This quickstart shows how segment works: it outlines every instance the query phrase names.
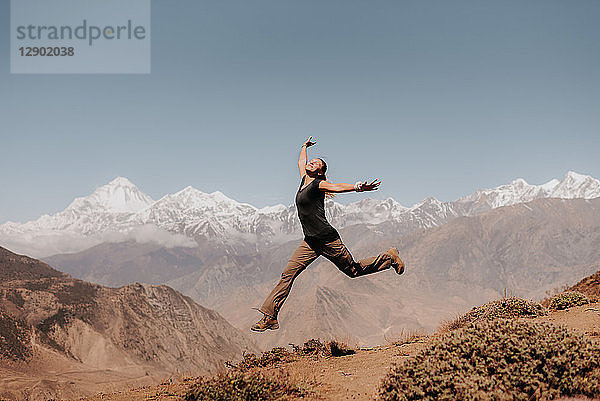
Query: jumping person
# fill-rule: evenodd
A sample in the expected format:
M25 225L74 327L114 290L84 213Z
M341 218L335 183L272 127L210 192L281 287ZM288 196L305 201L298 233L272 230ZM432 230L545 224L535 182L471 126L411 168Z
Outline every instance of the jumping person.
M400 258L397 249L393 247L374 257L366 258L356 262L342 242L336 229L330 225L325 216L324 201L326 193L359 192L377 190L381 182L377 180L360 182L355 184L341 183L334 184L327 181L325 175L328 166L321 158L314 159L307 163L307 148L315 144L310 136L307 141L302 145L298 162L301 181L295 200L299 217L305 238L294 252L283 272L280 280L258 310L264 314L263 318L251 327L251 331L262 332L268 329L274 330L279 328L277 317L280 310L291 289L294 279L312 262L321 254L337 266L347 276L354 278L384 270L393 267L397 274L402 274L404 270L404 263Z

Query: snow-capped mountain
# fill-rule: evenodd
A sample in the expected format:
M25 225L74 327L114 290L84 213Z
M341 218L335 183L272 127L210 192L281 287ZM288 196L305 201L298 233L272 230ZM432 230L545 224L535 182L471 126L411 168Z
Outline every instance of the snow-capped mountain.
M205 193L190 186L176 193L166 195L155 202L124 177L118 177L87 196L75 199L65 210L50 216L45 215L36 220L22 224L10 222L0 225L0 243L11 245L14 250L40 256L63 252L74 252L105 241L123 241L129 233L136 233L133 239L140 240L140 226L144 229L144 238L157 241L170 235L180 236L167 242L172 246L193 244L190 238L199 241L207 240L230 245L242 244L258 247L301 237L301 229L294 206L277 205L260 208L233 200L220 192ZM346 205L329 200L325 201L328 220L338 229L357 224L378 225L386 224L389 232L398 235L443 224L459 216L472 216L494 208L550 197L567 198L600 198L600 180L569 171L561 181L553 180L541 185L530 185L521 178L496 188L481 190L452 202L443 202L431 197L410 207L403 206L392 198L382 200L366 199ZM50 237L53 245L44 250L43 244Z
M392 198L388 198L382 201L368 198L346 205L344 205L328 200L326 204L326 211L329 221L334 222L338 226L347 226L355 224L378 224L383 222L396 220L409 209L402 205Z
M190 186L174 194L166 195L147 209L137 214L133 220L139 224L153 224L168 231L184 234L191 237L204 236L208 238L233 239L238 239L242 237L249 239L248 235L259 235L265 232L270 236L277 234L268 223L270 219L274 223L279 220L286 220L285 213L288 209L281 205L269 208L259 209L249 204L241 203L229 198L219 191L207 194Z
M98 188L91 195L81 198L76 198L66 209L78 214L83 215L93 214L100 211L110 213L135 213L148 207L154 203L154 200L144 193L126 178L122 177L118 177L105 185Z
M76 198L66 209L53 215L43 215L39 219L22 224L9 222L0 226L0 233L14 234L41 231L69 231L81 234L88 235L114 229L121 226L136 213L145 209L154 204L154 200L144 193L126 178L118 177L108 183L98 188L89 196Z
M600 181L597 180L589 176L583 175L570 171L565 176L562 181L555 183L550 192L549 197L570 199L577 198L591 199L600 196Z
M517 179L508 184L496 188L477 191L473 194L455 201L465 209L467 215L475 215L485 211L499 207L512 205L531 201L540 198L556 198L571 199L580 198L589 199L600 197L600 181L588 176L569 171L561 181L553 179L544 184L538 185L533 185L529 184L522 178Z

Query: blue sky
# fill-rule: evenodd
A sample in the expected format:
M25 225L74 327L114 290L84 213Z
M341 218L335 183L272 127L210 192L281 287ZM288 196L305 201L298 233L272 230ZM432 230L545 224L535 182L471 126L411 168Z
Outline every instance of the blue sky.
M147 75L10 75L10 2L0 2L0 134L2 143L0 221L24 221L61 210L75 197L86 195L117 176L125 176L155 199L190 185L207 192L218 190L237 200L261 206L279 203L292 204L298 182L296 162L300 145L310 134L318 140L309 155L324 157L329 164L330 180L350 182L369 177L383 179L382 188L370 196L381 198L392 197L407 206L430 196L450 201L480 188L500 185L520 176L535 184L562 177L569 169L600 178L600 4L597 0L459 1L255 1L153 0L152 5L152 73ZM339 195L338 202L354 201L359 195Z

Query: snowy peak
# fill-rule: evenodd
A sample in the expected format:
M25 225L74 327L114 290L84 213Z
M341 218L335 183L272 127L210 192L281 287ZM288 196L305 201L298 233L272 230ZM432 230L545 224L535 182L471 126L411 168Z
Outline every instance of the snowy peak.
M106 186L115 187L124 187L133 188L137 189L137 188L130 180L125 177L121 177L119 176L114 179L107 184Z
M427 197L422 201L412 206L410 209L413 210L421 208L425 206L437 206L442 205L440 201L434 197Z
M75 199L67 208L67 210L83 213L88 212L95 212L99 211L103 212L122 213L135 213L148 207L155 202L125 177L117 177L105 185L98 188L89 196Z
M547 193L550 193L560 182L560 181L556 179L552 179L546 183L539 186Z
M577 172L572 171L568 171L564 177L563 180L570 180L582 182L591 178L590 176L577 173Z
M514 180L508 185L512 185L514 187L526 187L530 185L522 178L518 178Z
M270 206L266 206L257 210L259 214L268 215L275 215L287 212L289 208L282 204L275 204L277 205Z
M236 210L253 211L257 209L248 204L238 202L228 197L219 191L208 193L203 192L191 186L188 186L182 190L173 194L167 195L162 198L153 205L152 209L170 208L175 207L184 210L190 210L204 213L209 212L215 213L232 212Z
M577 198L585 198L589 199L591 198L600 197L600 181L597 180L590 176L579 174L570 170L564 177L562 181L553 187L550 195L551 197L568 199Z
M600 197L600 181L588 176L569 171L560 182L556 178L540 185L531 185L521 178L512 181L511 183L490 189L479 190L473 194L466 197L460 198L457 202L467 206L470 210L469 215L477 214L485 210L527 202L540 198L561 198L565 199L584 198L588 199Z

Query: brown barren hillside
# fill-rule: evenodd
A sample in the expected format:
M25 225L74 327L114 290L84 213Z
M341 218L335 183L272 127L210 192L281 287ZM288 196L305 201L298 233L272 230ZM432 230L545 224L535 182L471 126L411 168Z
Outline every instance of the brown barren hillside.
M169 287L137 284L116 288L109 288L74 279L37 260L0 248L0 344L2 348L0 370L0 398L15 399L37 399L73 397L103 390L116 389L123 385L146 384L173 374L185 372L212 373L224 368L226 361L238 359L244 351L253 350L254 346L243 334L229 324L216 312L202 307Z
M26 256L15 254L4 248L0 247L0 266L2 267L0 270L0 283L15 280L32 280L51 277L68 277L68 275L54 269L47 264L35 259L30 258Z
M593 297L600 298L600 271L599 271L585 278L570 288L571 291L578 291L582 293Z

